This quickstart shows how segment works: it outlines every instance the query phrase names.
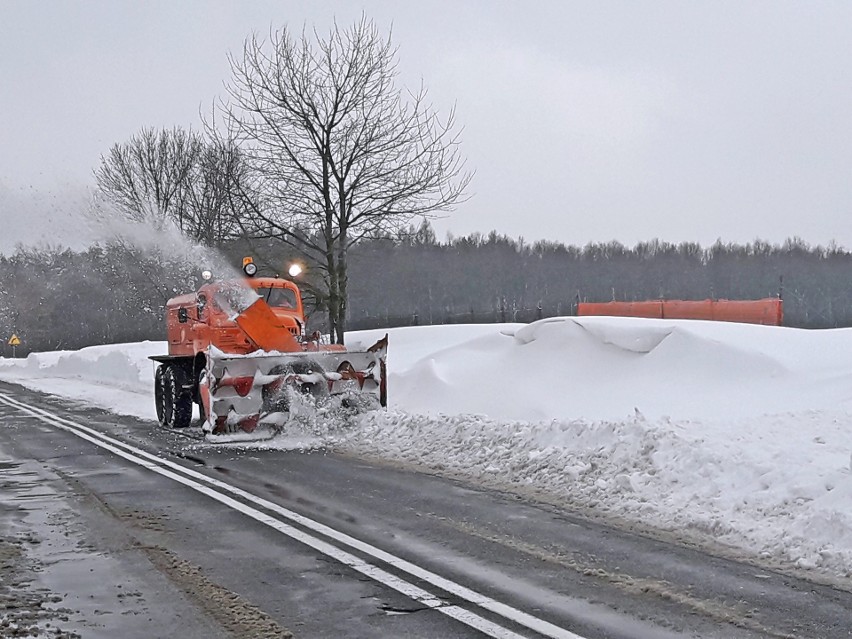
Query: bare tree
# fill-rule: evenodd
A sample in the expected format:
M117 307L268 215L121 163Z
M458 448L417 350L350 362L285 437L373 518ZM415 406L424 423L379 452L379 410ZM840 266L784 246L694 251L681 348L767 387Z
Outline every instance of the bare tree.
M232 141L215 137L204 144L188 176L183 195L183 232L205 246L219 246L241 234L241 220L249 215L245 198L233 197L239 191L238 184L244 180L247 168L239 149Z
M364 18L346 30L335 25L325 39L315 32L296 37L287 29L271 33L268 43L253 36L246 40L241 58L230 57L233 79L227 90L231 99L222 105L230 136L239 143L252 170L238 190L253 213L242 221L253 238L278 238L300 251L322 275L322 286L332 337L342 343L347 313L347 253L360 240L400 229L415 218L450 210L462 200L471 175L465 172L453 112L442 121L427 101L426 90L406 94L395 86L397 53L389 36L383 39L372 22Z
M182 227L182 203L188 177L201 151L201 142L197 135L179 128L157 131L146 127L124 144L114 144L107 156L101 158L101 165L95 174L100 192L130 219L140 222L153 220L159 222L172 218Z
M174 222L187 237L207 246L218 246L239 232L238 218L241 212L231 209L236 202L230 195L235 189L230 183L239 177L242 165L239 151L230 140L218 138L207 141L199 134L176 127L162 130L144 129L125 143L114 145L102 160L96 176L100 194L130 220L162 226L167 221Z

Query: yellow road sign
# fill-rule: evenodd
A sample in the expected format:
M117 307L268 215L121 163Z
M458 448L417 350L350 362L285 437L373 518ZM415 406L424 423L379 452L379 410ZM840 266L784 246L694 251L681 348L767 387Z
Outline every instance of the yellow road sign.
M12 346L16 346L21 344L21 341L17 335L13 334L10 339L9 338L8 344Z

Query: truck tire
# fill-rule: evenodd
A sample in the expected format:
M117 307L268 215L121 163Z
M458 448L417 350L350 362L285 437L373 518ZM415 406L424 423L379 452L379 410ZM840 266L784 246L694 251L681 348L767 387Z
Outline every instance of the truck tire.
M171 418L166 425L175 428L185 428L189 426L192 418L193 396L192 390L187 387L189 383L189 377L182 367L175 365L169 366L165 374L166 403L171 409Z
M163 364L157 367L155 372L154 395L155 405L158 422L162 427L169 427L172 419L172 405L168 400L169 395L166 386L166 373L170 366Z

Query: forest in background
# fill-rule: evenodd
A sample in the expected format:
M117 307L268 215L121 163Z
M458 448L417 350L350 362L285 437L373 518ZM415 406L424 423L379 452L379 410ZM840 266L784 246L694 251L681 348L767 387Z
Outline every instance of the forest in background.
M779 245L758 241L742 245L718 242L706 248L694 243L673 244L654 240L627 247L616 241L575 246L545 241L529 243L492 232L438 241L428 223L401 236L365 241L351 255L349 329L454 323L529 322L539 318L575 314L577 301L668 299L753 299L783 295L786 326L810 328L852 327L852 253L835 246L811 246L795 237ZM80 251L58 248L19 248L13 256L0 256L0 329L6 357L13 353L6 342L13 333L21 337L17 357L32 351L74 349L95 344L164 339L163 308L169 297L195 289L202 266L184 256L141 249L118 241ZM234 242L222 249L232 264L239 265L243 255L256 254L262 274L283 273L291 256L281 243L253 244ZM308 309L312 316L311 329L323 330L324 315L308 293Z

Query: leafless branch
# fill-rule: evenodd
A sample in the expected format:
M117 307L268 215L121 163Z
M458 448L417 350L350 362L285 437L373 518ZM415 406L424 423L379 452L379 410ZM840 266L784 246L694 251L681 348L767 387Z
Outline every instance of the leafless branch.
M397 53L389 36L383 38L373 23L364 17L347 29L335 25L325 37L316 32L296 34L287 29L272 32L266 42L254 35L246 40L241 56L230 56L233 78L227 90L228 99L220 105L230 139L238 143L248 170L239 190L241 198L251 200L250 215L241 221L243 230L257 237L276 237L303 251L327 278L329 319L338 341L342 341L347 305L347 251L360 240L405 228L412 220L451 210L462 201L471 176L460 153L460 138L453 111L442 121L427 101L425 88L411 95L396 87Z

